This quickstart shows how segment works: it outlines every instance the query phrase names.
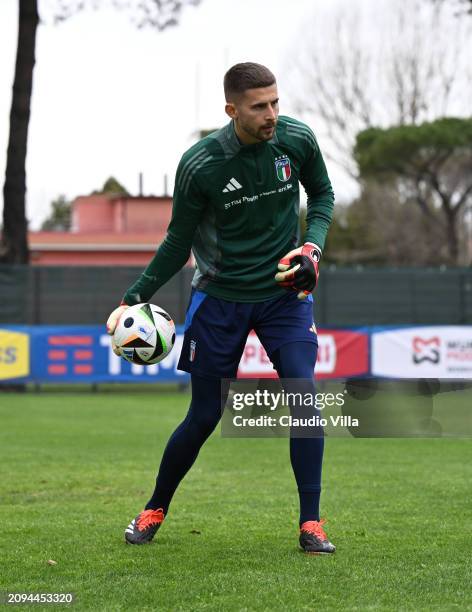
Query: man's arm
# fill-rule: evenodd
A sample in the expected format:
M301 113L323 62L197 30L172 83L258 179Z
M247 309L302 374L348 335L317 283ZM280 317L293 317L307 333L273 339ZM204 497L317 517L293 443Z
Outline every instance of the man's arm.
M139 278L126 292L123 299L124 304L130 305L149 301L153 294L184 266L189 257L194 235L205 208L205 202L195 178L189 179L188 165L183 158L177 170L173 201L172 217L164 240L153 258Z
M307 211L306 222L307 226L305 238L305 242L315 244L322 250L324 246L327 232L333 216L334 196L332 187L320 149L313 133L307 127L307 153L305 161L301 169L300 180L307 193Z
M299 299L305 299L313 290L316 286L319 274L319 263L327 232L332 219L332 214L334 202L334 195L323 158L313 132L306 125L300 124L297 130L299 140L304 140L304 160L301 167L300 180L307 193L307 208L305 241L303 245L289 252L279 261L277 273L274 278L280 286L297 290Z

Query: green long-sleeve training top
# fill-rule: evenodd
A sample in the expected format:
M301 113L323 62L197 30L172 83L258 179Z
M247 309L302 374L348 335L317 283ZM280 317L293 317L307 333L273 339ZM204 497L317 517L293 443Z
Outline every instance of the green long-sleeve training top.
M327 231L332 218L334 195L319 146L311 129L303 123L285 116L280 116L272 140L251 145L242 145L235 134L233 122L199 141L183 155L176 173L172 216L165 239L140 277L125 293L124 302L130 305L146 301L186 263L192 249L197 266L192 285L196 289L225 300L241 302L260 302L285 293L274 281L278 260L299 243L299 181L307 192L307 229L305 241L314 243L323 248Z

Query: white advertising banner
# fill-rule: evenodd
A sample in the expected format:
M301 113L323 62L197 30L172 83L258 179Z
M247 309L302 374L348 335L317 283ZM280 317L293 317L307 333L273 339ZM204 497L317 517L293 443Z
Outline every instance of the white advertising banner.
M380 377L411 378L448 378L465 379L472 378L472 326L429 326L396 329L376 332L372 334L372 353L371 357L372 375Z

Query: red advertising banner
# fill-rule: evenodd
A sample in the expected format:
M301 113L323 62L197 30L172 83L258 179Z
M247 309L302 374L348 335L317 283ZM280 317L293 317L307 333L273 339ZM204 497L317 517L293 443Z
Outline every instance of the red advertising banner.
M361 331L331 330L318 330L318 357L315 372L318 379L339 378L367 375L369 371L369 337L367 332ZM263 347L253 331L249 336L239 365L238 376L248 378L276 378L277 375Z

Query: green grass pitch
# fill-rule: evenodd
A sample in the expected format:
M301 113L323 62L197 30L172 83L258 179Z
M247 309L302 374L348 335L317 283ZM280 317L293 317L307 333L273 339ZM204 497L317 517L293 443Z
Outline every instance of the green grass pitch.
M152 544L135 548L124 544L123 533L128 522L140 510L152 491L156 470L166 440L186 411L189 395L170 392L124 392L0 395L0 565L0 591L75 593L75 610L471 610L471 489L472 441L451 439L393 440L327 439L321 513L328 519L327 532L338 549L333 557L306 556L297 549L297 494L289 463L287 439L224 439L217 431L205 445L196 464L177 493L167 520ZM30 609L51 609L37 604Z

